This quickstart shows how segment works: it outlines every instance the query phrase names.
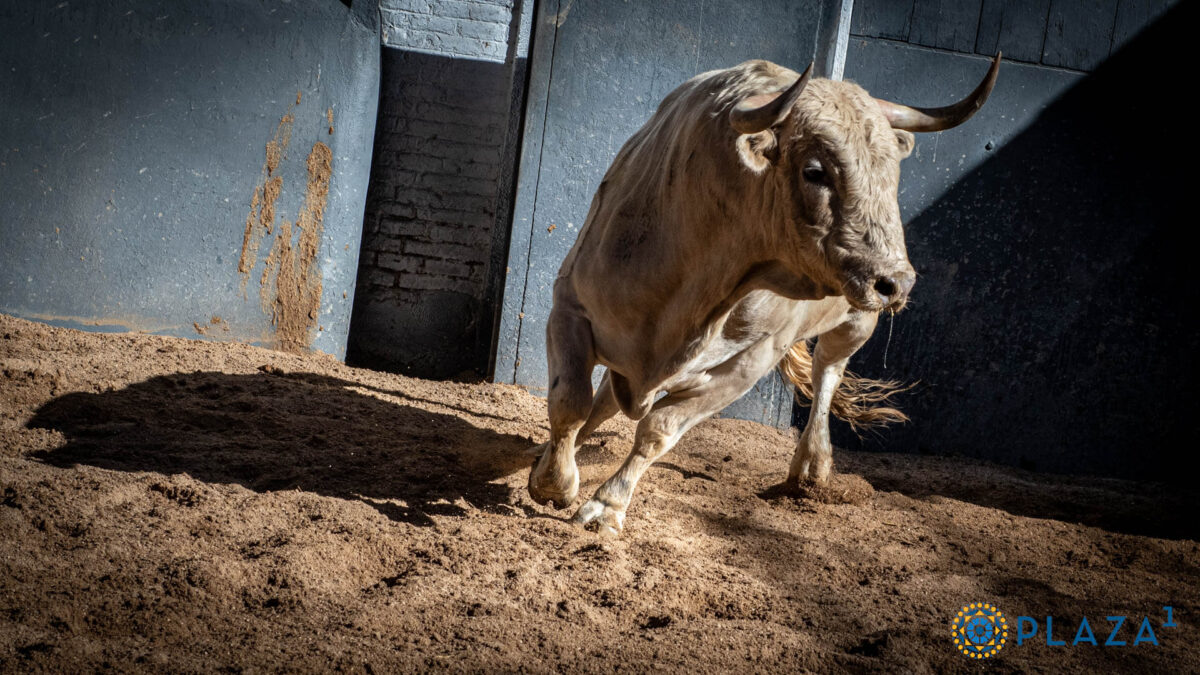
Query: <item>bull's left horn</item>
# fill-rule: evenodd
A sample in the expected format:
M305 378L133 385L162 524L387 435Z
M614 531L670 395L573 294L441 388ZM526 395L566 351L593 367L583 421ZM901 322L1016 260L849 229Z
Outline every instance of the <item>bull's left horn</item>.
M811 77L813 65L811 62L809 66L795 83L782 93L762 94L749 97L739 102L729 113L730 125L741 134L755 134L771 127L786 118Z
M893 128L916 132L933 132L949 129L964 123L982 107L992 90L998 75L1002 55L998 51L987 74L983 80L970 95L961 101L952 105L938 108L917 108L894 103L880 99L874 99L889 121Z

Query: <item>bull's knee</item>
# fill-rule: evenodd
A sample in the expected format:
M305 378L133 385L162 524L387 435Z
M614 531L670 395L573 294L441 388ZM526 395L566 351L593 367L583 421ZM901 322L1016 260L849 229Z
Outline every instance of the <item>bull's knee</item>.
M588 374L564 374L555 377L547 397L549 422L552 432L561 435L579 432L590 413L592 406L592 393L591 384Z

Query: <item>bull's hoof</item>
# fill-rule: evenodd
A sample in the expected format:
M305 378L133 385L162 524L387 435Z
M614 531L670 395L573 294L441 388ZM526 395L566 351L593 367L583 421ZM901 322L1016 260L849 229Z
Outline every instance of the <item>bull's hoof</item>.
M552 486L542 487L536 484L534 479L535 469L531 474L528 486L528 491L532 500L543 507L549 504L554 508L559 510L567 508L574 503L578 493L579 481L577 472L571 479L565 489Z
M865 480L858 476L851 474L832 474L826 481L820 482L806 480L790 483L786 488L789 494L805 499L827 504L846 504L859 505L870 501L874 494L874 488Z
M804 482L823 484L827 481L832 471L832 457L823 453L819 454L799 450L793 460L788 473L787 484L798 484Z
M617 537L623 528L623 523L626 513L593 498L579 508L572 518L572 522L585 528L594 530L603 537Z
M556 510L560 510L565 509L573 503L574 499L566 496L555 497L538 495L532 490L530 490L530 495L534 502L541 506L545 506L549 505Z

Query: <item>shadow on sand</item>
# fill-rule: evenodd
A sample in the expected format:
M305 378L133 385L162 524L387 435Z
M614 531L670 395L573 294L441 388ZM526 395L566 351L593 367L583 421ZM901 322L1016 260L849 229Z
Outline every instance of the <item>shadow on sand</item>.
M40 459L58 467L82 464L117 470L185 474L206 482L239 484L259 492L298 489L335 497L365 501L393 520L424 526L432 525L431 515L462 515L461 499L480 509L511 502L511 489L496 480L529 466L529 439L476 427L463 418L385 400L354 390L370 388L336 378L306 373L237 375L209 372L160 376L112 392L65 394L39 408L28 426L56 430L67 436L65 446L40 454ZM404 400L417 401L398 392L380 392Z

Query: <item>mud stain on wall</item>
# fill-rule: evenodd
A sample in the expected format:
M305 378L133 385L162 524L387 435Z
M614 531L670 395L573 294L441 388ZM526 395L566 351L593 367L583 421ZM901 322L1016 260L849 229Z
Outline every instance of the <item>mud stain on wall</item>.
M265 158L260 177L253 194L250 210L246 218L244 234L238 265L238 271L241 277L241 293L246 298L246 288L250 274L257 261L257 253L264 234L270 235L274 230L275 212L275 204L282 190L282 178L275 175L290 141L294 120L292 110L294 106L289 106L287 113L281 118L274 135L265 148Z
M132 315L107 314L103 316L86 316L64 315L24 311L18 310L5 310L14 316L55 326L90 331L101 328L101 332L123 332L153 334L178 333L186 330L186 324L163 323L152 318Z
M307 182L303 205L295 224L283 220L267 259L261 279L260 297L264 310L269 312L275 332L275 348L285 351L297 352L309 349L318 320L323 286L318 257L323 230L323 218L327 202L332 168L332 152L326 144L317 141L307 157ZM300 232L293 243L293 228ZM274 274L274 294L269 280Z

